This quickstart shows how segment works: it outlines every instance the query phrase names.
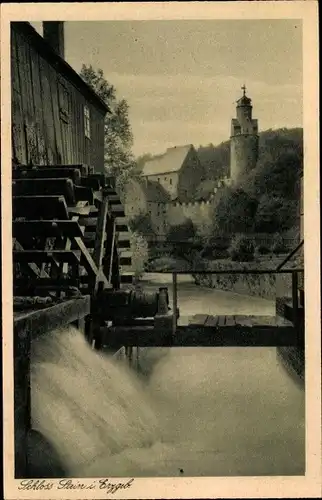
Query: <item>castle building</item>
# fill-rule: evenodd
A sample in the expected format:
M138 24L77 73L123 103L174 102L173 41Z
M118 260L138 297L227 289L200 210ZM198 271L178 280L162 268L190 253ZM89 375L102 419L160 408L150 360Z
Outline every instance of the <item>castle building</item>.
M230 150L230 177L235 182L244 174L248 172L256 166L258 155L258 120L252 118L252 108L251 99L246 96L246 87L242 86L243 96L237 101L236 112L236 118L232 118L231 125Z
M257 120L252 118L252 108L251 99L246 96L246 89L244 85L243 90L243 96L237 101L236 116L231 123L230 154L230 177L224 168L217 177L211 179L207 178L206 169L200 161L197 153L193 145L178 146L170 148L163 154L156 156L145 162L140 179L130 180L126 188L125 199L125 210L127 217L131 219L144 214L148 215L153 233L161 240L165 237L170 227L182 224L189 219L201 230L212 224L214 215L214 209L219 192L226 186L230 185L239 180L240 176L256 166L258 155L258 127Z
M205 179L205 171L199 160L198 156L192 144L183 146L177 146L170 148L163 154L155 157L145 163L143 169L142 176L146 181L150 181L160 184L169 195L171 200L190 201L193 199L195 193L196 185Z

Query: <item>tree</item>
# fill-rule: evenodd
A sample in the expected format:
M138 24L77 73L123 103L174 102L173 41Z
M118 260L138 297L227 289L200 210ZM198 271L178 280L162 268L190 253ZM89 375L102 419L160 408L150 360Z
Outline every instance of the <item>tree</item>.
M90 85L99 96L107 105L110 111L107 114L105 120L105 128L104 132L105 136L104 147L104 166L108 174L115 177L118 187L122 190L125 183L130 176L134 175L136 163L132 154L131 150L133 139L129 118L129 107L126 99L117 99L115 87L106 80L102 69L94 70L92 66L87 66L83 64L80 75L86 83Z
M227 235L238 232L250 232L253 228L253 221L256 211L258 202L244 191L242 189L238 188L225 187L222 191L220 196L214 208L214 219L213 232L216 234L227 234Z
M241 182L241 187L251 195L258 199L265 194L290 200L294 200L299 198L298 184L299 176L303 168L303 134L302 129L280 129L272 132L272 130L264 132L260 135L259 154L259 159L256 168L245 175Z
M144 273L146 265L148 261L149 253L148 244L144 237L140 233L130 232L130 241L132 253L132 267L136 278L141 278Z
M150 215L146 213L140 213L132 218L128 221L129 227L131 231L136 232L144 236L155 236L155 232L154 232L152 224Z
M253 241L241 234L237 234L237 235L233 237L229 251L232 261L247 262L254 260L254 255L255 249Z
M195 228L191 220L192 219L187 219L182 223L177 225L171 226L168 232L167 237L167 241L173 243L178 242L178 243L182 242L189 241L194 238L196 233Z
M257 210L255 218L255 230L259 232L275 233L276 232L285 231L295 226L298 220L297 207L297 202L294 200L290 200L276 196L271 196L266 194L261 197Z

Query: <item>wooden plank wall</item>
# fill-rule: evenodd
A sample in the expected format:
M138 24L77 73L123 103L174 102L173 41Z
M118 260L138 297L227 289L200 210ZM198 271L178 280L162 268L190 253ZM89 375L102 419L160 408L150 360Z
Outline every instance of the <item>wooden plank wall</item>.
M94 167L97 172L103 172L104 148L104 117L103 112L85 98L79 90L70 82L66 76L60 73L39 54L17 27L12 27L11 59L12 67L12 117L13 157L18 163L47 164L88 164ZM91 124L91 139L86 138L84 131L84 107L85 103L90 110ZM67 114L63 111L67 106Z

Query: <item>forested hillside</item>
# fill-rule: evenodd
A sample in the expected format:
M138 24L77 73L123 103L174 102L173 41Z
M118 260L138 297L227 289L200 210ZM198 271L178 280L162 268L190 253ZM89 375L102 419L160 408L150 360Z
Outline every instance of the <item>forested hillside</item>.
M257 196L266 192L272 193L277 191L281 194L292 191L294 183L294 178L302 167L303 159L303 130L300 128L289 129L283 128L284 129L270 130L259 133L259 157L256 169L251 174L248 179L243 179L243 188L247 188L252 194ZM200 146L197 151L200 160L207 170L207 181L205 181L199 186L198 191L200 198L206 198L212 192L215 185L213 181L229 175L230 153L230 141L226 141L215 147L211 144L207 146Z
M286 231L294 227L298 222L299 188L299 177L303 167L303 152L302 129L281 129L274 131L270 130L260 134L259 157L256 168L242 178L239 185L233 188L226 188L222 193L215 208L216 216L216 223L218 230L230 233L236 231L273 233Z

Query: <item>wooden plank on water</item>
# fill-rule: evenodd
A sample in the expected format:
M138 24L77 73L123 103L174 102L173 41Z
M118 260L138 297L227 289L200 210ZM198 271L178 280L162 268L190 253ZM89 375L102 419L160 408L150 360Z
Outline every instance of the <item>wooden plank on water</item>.
M225 326L236 326L235 317L234 315L226 315L226 319Z
M238 326L245 326L245 321L247 325L247 316L243 315L235 315L235 324ZM248 326L251 326L251 324L252 323L248 322Z
M196 314L189 320L189 324L200 325L204 325L207 320L208 316L207 314Z
M216 327L218 324L219 316L210 316L210 314L207 318L206 323L205 321L205 326L214 327Z
M218 325L216 326L221 327L223 327L225 325L226 321L226 316L224 315L219 315L218 318Z

